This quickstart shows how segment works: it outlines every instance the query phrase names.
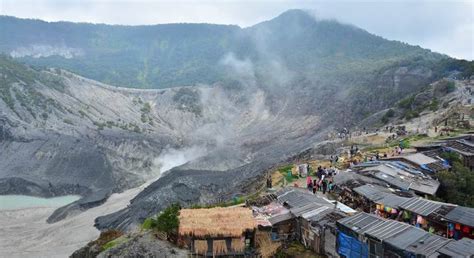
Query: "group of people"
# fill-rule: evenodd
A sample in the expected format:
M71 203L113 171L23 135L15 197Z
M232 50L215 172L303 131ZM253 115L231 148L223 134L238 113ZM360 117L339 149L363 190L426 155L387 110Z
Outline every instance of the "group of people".
M349 157L351 158L359 152L359 149L357 145L356 146L352 145L351 146L351 147L349 151Z
M336 174L337 174L337 170L332 168L328 169L319 166L316 173L316 179L312 179L310 175L307 176L307 186L308 190L313 192L314 195L318 191L322 191L324 195L327 192L332 192L334 185L332 177Z

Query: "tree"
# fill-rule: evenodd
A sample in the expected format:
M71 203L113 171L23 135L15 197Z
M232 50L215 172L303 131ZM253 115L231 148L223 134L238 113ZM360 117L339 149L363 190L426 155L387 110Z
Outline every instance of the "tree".
M170 234L171 233L175 233L177 230L179 226L179 217L178 219L180 209L181 209L180 205L178 203L174 204L173 204L160 213L157 217L155 225L157 230Z
M470 172L469 168L462 165L461 159L459 155L453 152L444 152L441 156L449 162L452 167L451 171L444 171L437 174L437 176L440 182L440 188L438 192L438 196L444 201L464 206L474 207L474 189L472 186L474 183L474 174Z
M396 112L392 109L389 109L384 115L381 119L382 123L385 124L389 122L390 118L394 117L395 113Z

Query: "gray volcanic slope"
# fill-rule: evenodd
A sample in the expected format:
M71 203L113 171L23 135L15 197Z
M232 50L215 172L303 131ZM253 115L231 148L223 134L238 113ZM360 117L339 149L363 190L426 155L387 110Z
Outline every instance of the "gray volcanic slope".
M86 79L64 71L52 70L38 72L3 57L1 69L3 96L0 106L0 194L26 194L42 196L54 196L68 193L81 194L84 198L58 211L50 217L50 223L63 218L73 209L84 209L102 203L110 193L124 190L138 185L157 176L167 160L175 158L174 151L188 160L196 158L192 163L183 166L184 172L171 172L157 184L170 180L176 182L168 184L177 195L170 199L183 197L188 185L200 187L198 191L208 188L198 201L207 202L225 185L229 194L235 190L233 186L251 176L251 172L256 172L254 161L258 160L259 166L264 166L266 159L272 160L284 151L281 147L291 140L314 135L319 126L317 115L295 116L282 107L272 113L266 103L266 93L259 88L237 90L229 89L220 85L173 88L166 90L137 90L116 88ZM231 173L234 183L227 182ZM234 178L240 172L239 180ZM289 145L285 153L291 150Z
M98 218L97 227L126 229L175 201L189 206L194 203L213 203L230 199L235 195L253 192L266 169L316 144L327 132L335 128L353 126L371 114L390 107L410 94L419 92L430 83L457 70L464 72L470 64L403 43L383 39L357 28L332 21L317 20L302 11L289 11L272 20L244 29L235 27L221 30L207 30L216 26L204 25L162 25L141 27L62 23L50 23L1 17L1 32L13 37L1 37L3 51L14 56L16 46L50 44L64 40L80 44L72 47L84 49L82 55L58 57L55 50L43 58L42 54L27 55L21 60L34 64L61 67L102 80L132 86L146 78L145 86L161 82L157 87L174 86L168 89L142 90L112 87L60 69L34 70L5 57L0 57L0 194L27 194L41 196L80 194L83 199L57 210L48 220L55 222L75 212L103 203L110 194L134 187L158 177L161 171L183 164L166 173L132 200L130 205L121 211ZM189 87L180 87L174 82L185 82ZM29 33L38 29L47 34Z

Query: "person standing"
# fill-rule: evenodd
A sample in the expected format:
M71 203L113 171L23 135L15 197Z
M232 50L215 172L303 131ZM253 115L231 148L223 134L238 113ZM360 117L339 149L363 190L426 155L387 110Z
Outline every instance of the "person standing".
M325 178L322 183L322 188L323 194L325 194L327 189L327 181Z
M331 193L333 189L333 185L332 178L330 178L328 182L328 193Z
M311 190L312 188L312 180L311 176L308 175L307 178L307 188Z

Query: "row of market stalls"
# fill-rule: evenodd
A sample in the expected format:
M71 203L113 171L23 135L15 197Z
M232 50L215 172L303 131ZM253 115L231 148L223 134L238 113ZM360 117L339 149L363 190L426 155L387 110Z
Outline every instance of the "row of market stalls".
M449 140L431 145L417 146L418 153L392 157L360 164L352 167L349 171L338 173L333 179L338 197L338 201L330 201L318 192L314 194L305 189L288 187L246 203L246 207L215 208L209 209L185 209L180 212L179 240L182 245L188 247L193 255L208 257L228 256L243 257L269 257L275 254L276 250L286 243L297 241L317 253L329 257L474 257L474 209L420 198L434 196L440 185L432 176L439 172L449 170L449 164L440 157L442 152L453 151L461 155L466 166L473 168L474 146L472 136ZM304 164L294 169L302 177L308 173L308 166ZM364 211L358 213L354 209Z
M410 196L405 193L376 185L369 184L353 188L351 195L353 199L352 203L366 212L375 214L380 217L404 222L418 227L435 234L449 238L460 239L464 237L474 239L474 208L460 206L448 203L438 202L414 196Z
M463 165L471 169L471 171L474 170L474 135L470 134L471 135L467 135L453 138L439 141L432 144L425 145L419 146L415 146L415 149L419 152L421 152L428 156L434 157L439 156L439 154L443 152L450 151L454 152L458 154L462 157Z
M419 146L415 146L416 152L392 157L388 157L375 161L361 163L351 169L360 174L377 179L390 186L405 191L410 191L424 197L435 195L440 185L438 181L433 178L436 174L450 169L449 161L442 159L442 154L446 152L453 152L459 154L462 158L464 165L472 170L474 167L474 135L465 135L436 142L432 144Z
M356 212L342 203L334 202L300 188L288 187L248 203L246 207L238 207L199 209L184 209L180 211L178 236L180 245L188 248L193 255L208 257L226 256L247 257L271 257L281 245L294 241L299 241L306 247L320 254L337 257L336 246L336 221Z
M281 246L293 241L298 241L318 254L331 257L474 257L474 240L463 238L457 241L426 231L421 228L393 219L389 219L365 212L357 212L338 202L331 201L298 188L285 188L275 193L263 197L247 207L237 207L202 209L185 209L180 211L179 240L182 245L188 247L193 255L205 257L271 257ZM360 188L355 191L368 193L368 197L376 202L394 206L399 204L406 209L421 214L433 214L440 209L439 203L422 204L418 202L416 196L411 198L398 196L394 198L387 193L377 196L376 191ZM453 218L459 215L454 206L444 217Z
M334 180L338 194L338 200L353 208L357 208L365 212L376 214L381 217L394 219L418 226L426 230L449 238L460 239L464 237L474 238L474 209L447 203L437 202L422 198L418 196L433 197L441 184L430 176L450 168L448 163L440 157L442 152L451 151L464 155L463 160L470 157L468 146L472 146L472 136L465 136L464 138L447 140L434 145L419 147L422 152L399 156L360 164L345 172L335 176ZM451 147L454 143L465 146L463 151Z
M430 158L422 154L418 153L407 156L403 156L397 157L397 160L390 159L377 161L377 162L366 163L360 164L356 171L356 172L379 180L393 187L406 191L411 191L422 196L434 196L440 185L438 181L434 179L428 174L421 169L412 165L409 162L403 161L405 158L413 156L422 157L418 159Z
M474 253L474 240L465 238L458 241L446 238L424 231L417 227L393 220L384 219L373 214L361 212L353 216L342 219L336 222L337 228L337 240L336 244L337 252L340 256L350 258L361 257L473 257Z
M355 213L355 211L341 203L331 201L318 195L315 195L304 189L288 187L280 190L274 194L274 201L262 206L252 206L257 222L260 231L270 232L272 241L279 241L284 242L299 241L306 247L317 253L331 257L337 257L336 248L336 221L349 215Z

